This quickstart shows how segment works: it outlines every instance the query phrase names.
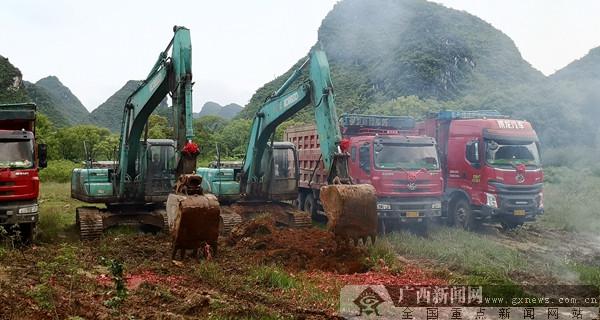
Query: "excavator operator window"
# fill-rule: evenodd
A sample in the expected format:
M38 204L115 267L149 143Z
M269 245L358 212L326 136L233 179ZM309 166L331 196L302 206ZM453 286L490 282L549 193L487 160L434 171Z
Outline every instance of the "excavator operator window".
M174 164L175 158L175 151L173 146L169 145L151 145L147 154L147 163L146 194L151 195L157 195L168 194L170 191L174 182L175 176L175 168Z
M271 191L272 195L282 195L297 194L296 187L297 189L297 180L298 172L296 155L293 148L273 148L273 179L271 185Z

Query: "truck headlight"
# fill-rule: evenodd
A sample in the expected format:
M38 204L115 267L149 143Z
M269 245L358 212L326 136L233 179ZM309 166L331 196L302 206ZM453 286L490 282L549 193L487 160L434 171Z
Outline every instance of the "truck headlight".
M540 192L538 195L536 201L537 199L538 208L542 208L544 207L543 200L543 192Z
M389 210L391 209L391 205L390 204L382 203L377 203L377 209L380 210Z
M493 208L498 208L498 205L496 195L489 193L485 193L486 197L486 205Z
M434 202L436 203L432 203L431 208L434 209L441 209L441 202Z
M21 214L27 214L34 213L38 212L38 206L36 203L36 205L20 208L19 207L18 213Z

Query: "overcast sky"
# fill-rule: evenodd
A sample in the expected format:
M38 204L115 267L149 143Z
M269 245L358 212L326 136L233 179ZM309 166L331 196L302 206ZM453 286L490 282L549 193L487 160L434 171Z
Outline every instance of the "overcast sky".
M176 24L191 28L193 48L194 92L194 108L197 112L207 100L225 104L232 102L245 105L256 89L285 71L309 50L317 39L317 31L322 20L338 0L297 0L143 1L105 0L101 1L51 0L4 1L0 13L0 55L7 57L22 71L25 80L34 82L48 75L56 75L91 111L103 102L129 79L143 79L172 36L172 26ZM489 22L513 39L526 60L545 74L550 74L585 54L592 48L600 45L600 0L437 0L441 4L474 14Z

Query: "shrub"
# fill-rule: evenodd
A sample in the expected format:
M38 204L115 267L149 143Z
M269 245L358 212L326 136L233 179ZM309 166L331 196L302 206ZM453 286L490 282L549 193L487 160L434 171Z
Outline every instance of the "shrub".
M41 170L39 172L41 182L59 182L64 183L70 181L71 173L73 169L81 167L81 165L67 160L54 160L48 162L48 167Z

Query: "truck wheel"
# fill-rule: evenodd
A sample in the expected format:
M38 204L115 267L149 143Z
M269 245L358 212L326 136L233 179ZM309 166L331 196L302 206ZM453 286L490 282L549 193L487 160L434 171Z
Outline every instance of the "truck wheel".
M388 227L384 218L378 218L378 232L379 234L384 235L388 232L389 232Z
M35 223L26 223L22 224L19 224L19 230L20 240L23 245L29 245L33 243L34 234L35 228Z
M477 229L479 225L468 202L464 199L460 199L454 204L452 219L455 226L460 227L466 230L472 231Z
M306 194L302 192L299 192L296 200L294 200L294 205L300 210L304 210L304 203L306 198Z
M429 221L427 220L423 220L425 221L422 221L413 225L412 228L414 230L415 234L420 236L425 237L428 235L429 227Z
M318 215L316 202L313 195L312 194L308 194L305 199L304 202L304 211L310 213L313 220L319 220L320 217Z

